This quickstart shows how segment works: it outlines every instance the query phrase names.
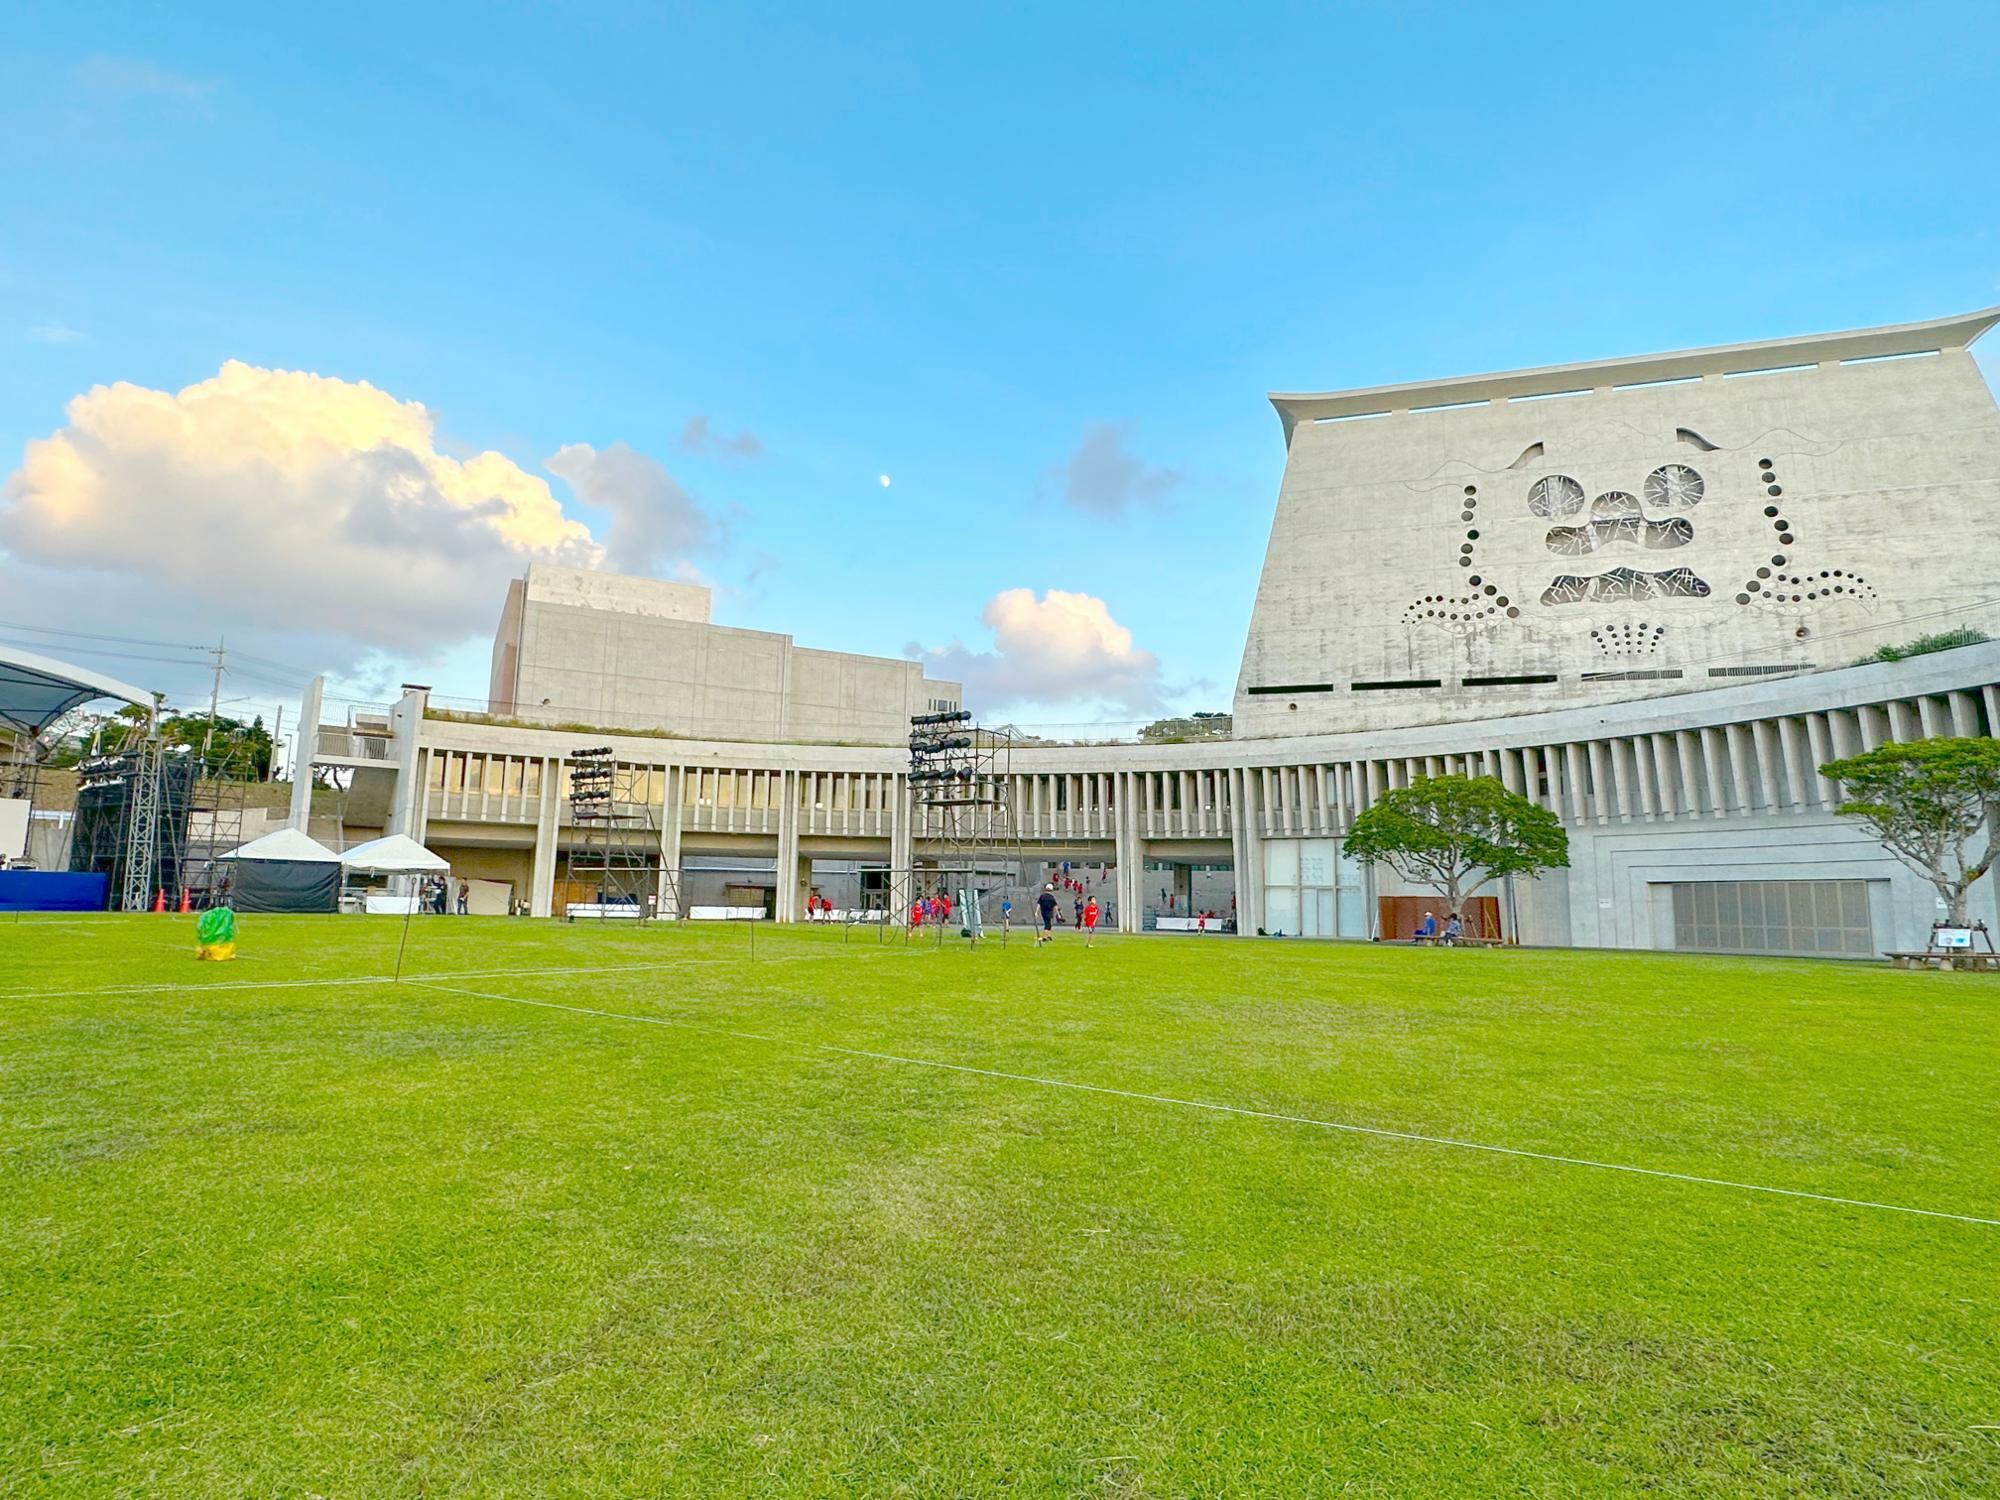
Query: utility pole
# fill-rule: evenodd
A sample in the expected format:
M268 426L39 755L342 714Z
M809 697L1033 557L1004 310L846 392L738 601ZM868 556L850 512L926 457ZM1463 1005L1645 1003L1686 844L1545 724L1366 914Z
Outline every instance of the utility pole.
M277 708L276 714L270 736L270 755L263 780L267 783L274 781L278 765L278 760L285 706L281 702Z
M219 637L218 646L214 650L215 661L208 726L202 746L202 757L205 762L211 749L219 706L219 694L224 665L224 641Z

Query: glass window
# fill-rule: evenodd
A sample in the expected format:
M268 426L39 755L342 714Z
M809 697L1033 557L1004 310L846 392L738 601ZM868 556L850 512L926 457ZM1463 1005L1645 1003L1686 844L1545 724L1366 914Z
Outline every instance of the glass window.
M1300 847L1300 884L1311 887L1332 887L1335 883L1335 847L1332 840L1306 840Z
M1299 917L1299 895L1295 886L1273 886L1266 889L1265 907L1266 931L1296 936L1300 931Z
M1273 840L1265 843L1265 877L1267 886L1295 887L1299 882L1299 843L1294 840Z

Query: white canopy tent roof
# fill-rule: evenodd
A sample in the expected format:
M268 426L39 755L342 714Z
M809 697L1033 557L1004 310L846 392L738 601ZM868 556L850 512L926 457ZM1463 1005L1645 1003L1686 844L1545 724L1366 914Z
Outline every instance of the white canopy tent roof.
M282 828L243 845L219 858L230 860L324 863L340 864L342 857L297 829Z
M347 869L361 873L386 874L409 873L435 873L450 870L449 862L406 835L394 833L350 848L337 858Z

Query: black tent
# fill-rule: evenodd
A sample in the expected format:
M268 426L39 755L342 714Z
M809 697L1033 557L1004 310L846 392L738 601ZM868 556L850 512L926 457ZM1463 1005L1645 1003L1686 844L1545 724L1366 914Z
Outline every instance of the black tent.
M222 857L234 863L234 874L228 904L240 913L330 913L336 911L341 873L340 856L299 831L287 827L253 841Z

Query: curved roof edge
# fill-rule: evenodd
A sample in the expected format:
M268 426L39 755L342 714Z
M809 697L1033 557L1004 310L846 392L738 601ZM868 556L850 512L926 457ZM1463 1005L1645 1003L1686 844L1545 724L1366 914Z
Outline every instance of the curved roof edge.
M115 699L150 709L155 696L146 690L84 668L20 648L0 644L0 720L36 732L52 720L76 705L98 699Z
M1550 395L1703 376L1733 374L1965 349L2000 321L2000 306L1927 321L1499 372L1320 393L1269 393L1283 424L1287 441L1298 422L1483 404L1517 397Z

